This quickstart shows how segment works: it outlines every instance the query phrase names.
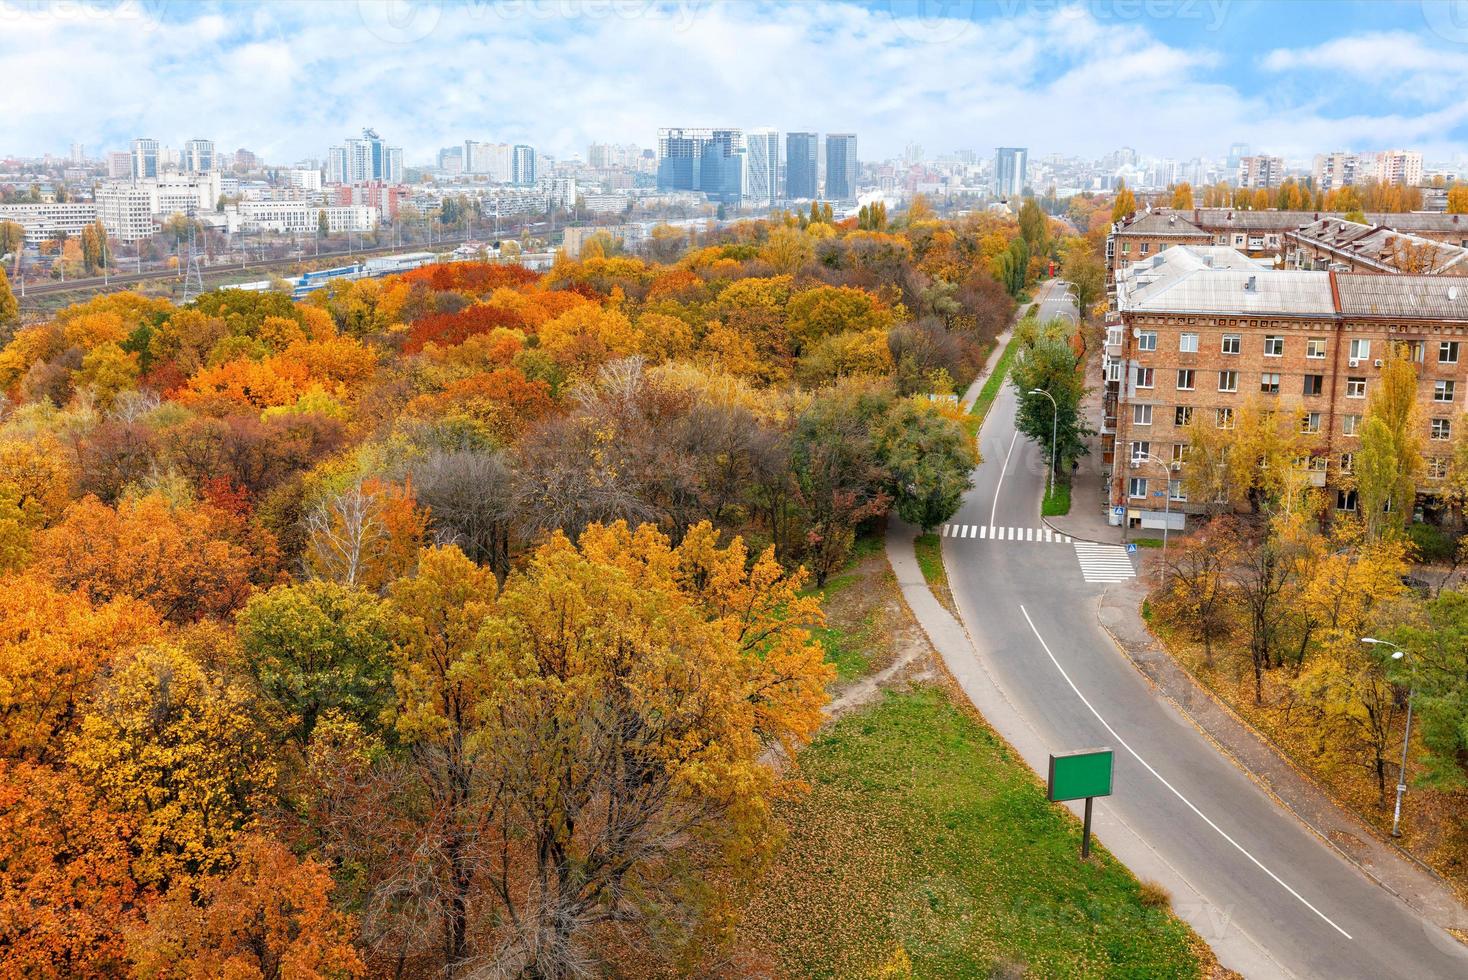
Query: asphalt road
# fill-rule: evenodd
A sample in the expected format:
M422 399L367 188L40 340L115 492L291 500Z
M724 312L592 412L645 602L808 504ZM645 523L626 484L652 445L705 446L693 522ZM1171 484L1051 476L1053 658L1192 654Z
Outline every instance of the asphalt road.
M1109 745L1115 749L1114 796L1097 803L1099 832L1104 842L1107 822L1121 821L1208 903L1204 914L1188 918L1214 924L1199 931L1220 950L1250 948L1268 955L1250 958L1250 975L1338 978L1468 978L1468 950L1364 875L1282 809L1149 687L1097 623L1096 598L1106 586L1084 582L1076 546L1056 541L996 540L987 537L942 538L954 600L986 666L1005 695L1052 752ZM1038 513L1048 459L1014 428L1015 392L1006 383L983 430L974 487L951 524L1040 529ZM1059 290L1042 304L1042 317L1075 311Z

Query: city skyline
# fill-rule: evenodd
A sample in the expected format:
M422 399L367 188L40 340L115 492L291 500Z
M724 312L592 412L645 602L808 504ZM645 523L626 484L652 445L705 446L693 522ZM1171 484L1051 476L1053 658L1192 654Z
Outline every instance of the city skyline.
M788 131L859 132L865 159L898 157L908 141L942 151L1010 145L1085 155L1109 151L1125 121L1130 143L1171 158L1216 153L1231 138L1287 159L1330 150L1419 146L1429 158L1458 153L1468 112L1458 93L1468 80L1468 41L1429 4L1341 8L1323 36L1307 5L1266 10L1254 4L1152 3L1153 17L1126 16L1121 4L950 4L953 17L928 17L924 5L819 2L797 8L693 3L613 7L429 3L419 7L364 2L328 9L281 3L266 14L217 5L23 6L0 2L0 52L19 79L1 152L32 156L64 152L71 143L118 148L140 134L176 144L197 135L199 119L218 120L210 137L221 147L249 146L266 159L282 162L321 155L321 132L353 132L370 125L394 134L408 165L420 165L465 136L533 146L557 158L580 154L593 142L649 144L657 128L686 119ZM1149 112L1136 115L1130 105L1140 90L1148 91ZM1267 17L1269 47L1257 44Z

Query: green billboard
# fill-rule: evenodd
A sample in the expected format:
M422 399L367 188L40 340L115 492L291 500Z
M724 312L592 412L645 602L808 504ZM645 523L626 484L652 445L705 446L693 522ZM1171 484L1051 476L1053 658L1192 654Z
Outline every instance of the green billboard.
M1049 755L1048 800L1058 802L1110 795L1112 790L1113 754L1111 748L1096 748Z

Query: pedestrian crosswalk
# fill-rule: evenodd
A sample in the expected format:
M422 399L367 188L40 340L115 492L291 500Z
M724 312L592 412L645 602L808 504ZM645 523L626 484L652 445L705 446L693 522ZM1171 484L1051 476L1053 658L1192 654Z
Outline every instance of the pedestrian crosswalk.
M1074 545L1085 582L1120 582L1133 578L1135 574L1133 563L1126 549L1120 546L1076 541Z
M961 524L944 524L940 531L942 537L980 539L1002 541L1019 541L1043 543L1071 543L1072 539L1049 528L996 526Z

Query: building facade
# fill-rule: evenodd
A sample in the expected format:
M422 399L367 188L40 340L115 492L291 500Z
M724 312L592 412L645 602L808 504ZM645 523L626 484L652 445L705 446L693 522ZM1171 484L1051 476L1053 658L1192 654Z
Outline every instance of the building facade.
M1278 187L1284 180L1284 162L1281 157L1265 155L1252 155L1241 158L1238 165L1237 182L1239 187L1253 189L1270 189Z
M124 242L131 242L149 238L155 233L154 207L155 195L153 189L141 183L119 181L106 183L96 193L96 208L97 218L102 221L111 238Z
M779 199L780 139L777 131L765 128L752 130L747 137L744 196L748 204L759 206L769 206Z
M1323 488L1337 511L1354 512L1358 506L1352 483L1362 420L1385 358L1394 348L1412 359L1418 372L1418 406L1427 466L1426 495L1446 476L1457 426L1468 424L1462 408L1468 391L1468 287L1448 277L1275 269L1225 247L1184 245L1128 267L1118 279L1116 311L1109 315L1103 361L1103 452L1111 466L1110 501L1113 522L1136 527L1160 527L1169 520L1175 528L1213 502L1188 499L1186 487L1190 457L1190 426L1233 427L1243 411L1289 412L1297 420L1304 447L1292 466L1295 485Z
M1027 148L1001 147L996 149L994 168L994 195L1002 199L1018 198L1022 195L1027 177Z
M819 195L819 149L818 134L811 132L787 132L785 143L786 147L786 184L784 198L790 200L815 200Z
M131 159L130 176L135 180L154 178L159 175L159 144L157 140L148 138L138 138L131 141L130 149Z
M1312 170L1312 179L1316 190L1327 193L1356 183L1360 169L1360 160L1356 154L1340 151L1336 151L1328 154L1318 154L1314 159Z
M704 193L709 200L718 203L737 206L741 203L744 181L745 144L742 132L737 129L678 128L659 129L657 188L661 191L695 191Z
M826 181L825 198L836 201L847 201L856 199L858 178L857 136L849 133L833 133L826 136Z
M194 174L206 174L216 170L216 155L214 141L205 139L191 139L184 146L182 158L182 167L186 172Z
M69 237L79 236L84 228L97 220L97 205L93 202L33 203L0 204L0 221L12 221L23 226L26 245L35 246L62 236Z

